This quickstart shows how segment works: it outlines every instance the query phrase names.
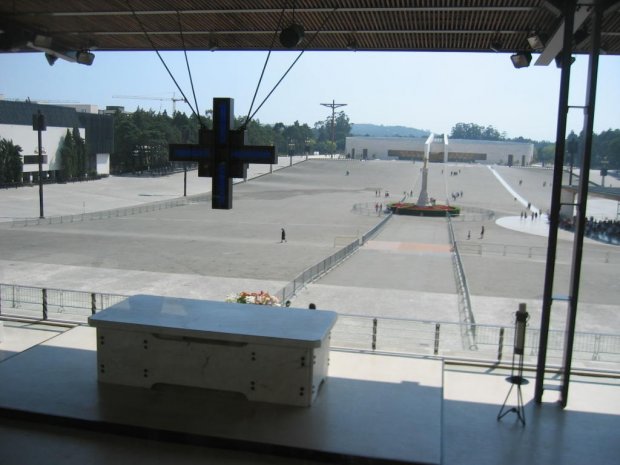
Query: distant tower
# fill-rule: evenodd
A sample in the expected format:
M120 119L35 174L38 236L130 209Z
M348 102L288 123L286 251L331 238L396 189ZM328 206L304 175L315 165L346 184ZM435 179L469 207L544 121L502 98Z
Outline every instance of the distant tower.
M434 139L434 134L431 133L425 143L424 160L421 191L418 200L416 204L418 206L426 206L430 205L427 190L428 166L431 145Z

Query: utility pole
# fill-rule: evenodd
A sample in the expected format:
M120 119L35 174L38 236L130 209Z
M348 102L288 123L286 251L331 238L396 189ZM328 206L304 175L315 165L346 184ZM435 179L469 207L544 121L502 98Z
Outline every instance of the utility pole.
M332 103L321 103L322 106L328 107L332 108L331 134L332 146L332 151L331 156L333 159L333 153L335 146L335 109L338 108L348 105L345 103L335 103L335 100L333 100Z
M43 186L43 177L42 168L43 160L42 135L42 131L46 130L45 116L44 116L39 109L36 114L33 115L33 130L37 131L38 135L38 173L39 195L40 218L43 219L44 217Z

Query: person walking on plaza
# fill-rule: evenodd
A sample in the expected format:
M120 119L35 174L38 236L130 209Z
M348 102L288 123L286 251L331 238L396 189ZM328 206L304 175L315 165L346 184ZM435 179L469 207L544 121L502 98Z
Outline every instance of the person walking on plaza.
M281 231L281 243L286 242L287 242L286 237L286 232L284 228L282 228Z
M481 240L484 236L484 232L485 232L484 224L481 228L480 237Z

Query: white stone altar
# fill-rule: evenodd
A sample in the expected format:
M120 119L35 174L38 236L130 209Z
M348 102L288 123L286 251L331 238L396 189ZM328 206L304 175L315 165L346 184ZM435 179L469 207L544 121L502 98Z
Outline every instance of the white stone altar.
M330 332L337 319L337 313L326 311L275 307L142 295L136 295L89 318L89 324L97 328L97 366L99 382L149 388L158 383L187 386L242 393L248 400L310 407L327 377Z

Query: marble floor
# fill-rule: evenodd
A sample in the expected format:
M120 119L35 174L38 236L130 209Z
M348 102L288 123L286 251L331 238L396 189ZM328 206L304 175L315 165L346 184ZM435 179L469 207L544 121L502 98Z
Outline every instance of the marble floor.
M280 464L349 463L539 464L617 464L620 424L620 379L573 376L569 406L561 410L550 394L540 406L533 401L533 382L523 388L526 426L522 426L513 412L498 421L497 415L509 389L506 370L442 362L438 360L331 351L330 378L311 409L248 403L245 399L213 392L206 396L190 389L163 388L149 391L133 388L101 388L96 382L93 328L83 327L69 329L4 321L5 336L0 348L0 458L1 464L78 463L186 464L203 463L233 464L266 463ZM514 390L508 400L508 406L517 402Z

